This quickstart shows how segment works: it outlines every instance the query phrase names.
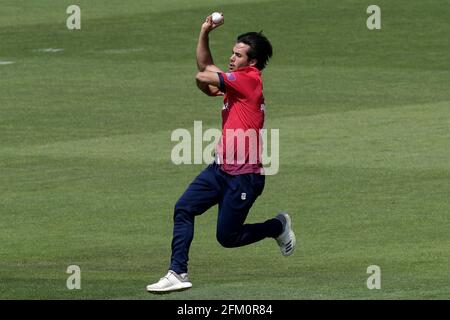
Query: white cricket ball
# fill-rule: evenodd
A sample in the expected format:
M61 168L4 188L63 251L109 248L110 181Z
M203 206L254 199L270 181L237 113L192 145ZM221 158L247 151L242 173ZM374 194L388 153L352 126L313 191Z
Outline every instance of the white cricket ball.
M212 18L212 21L216 24L220 23L223 19L223 17L220 13L216 12L215 12L211 14Z

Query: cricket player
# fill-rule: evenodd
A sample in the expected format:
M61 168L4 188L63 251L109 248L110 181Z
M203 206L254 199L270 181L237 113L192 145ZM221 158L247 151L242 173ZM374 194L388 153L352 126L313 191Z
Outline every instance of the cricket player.
M248 245L266 238L275 239L283 255L288 256L293 253L296 242L289 215L284 212L262 223L245 224L248 213L257 197L264 191L265 177L261 163L262 143L259 134L264 125L265 108L261 73L272 54L272 45L262 33L250 32L240 35L233 47L227 72L222 71L214 64L209 46L209 33L224 23L224 19L216 24L209 15L201 27L196 53L198 70L196 80L198 88L208 96L223 96L224 101L222 111L222 137L216 148L215 161L196 177L175 205L171 260L168 273L157 282L147 286L147 291L154 293L164 293L183 290L193 287L188 277L188 257L190 245L193 238L195 217L202 214L218 203L218 217L216 235L218 241L225 249Z

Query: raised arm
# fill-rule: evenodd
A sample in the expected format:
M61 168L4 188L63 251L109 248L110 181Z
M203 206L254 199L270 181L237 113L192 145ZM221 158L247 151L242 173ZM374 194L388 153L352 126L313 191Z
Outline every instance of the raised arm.
M222 72L216 65L215 67L209 46L209 33L216 28L220 26L224 23L224 18L220 23L216 24L212 21L212 17L208 16L205 20L201 27L201 31L200 31L196 53L197 61L198 71L203 72L203 71Z
M208 16L205 20L201 27L196 52L197 65L199 73L196 78L197 85L200 90L209 96L222 96L223 94L217 87L209 81L205 81L205 77L199 77L199 74L208 72L214 73L223 71L216 66L215 67L209 46L209 34L210 32L224 23L223 18L220 23L216 24L212 21L212 17ZM212 76L209 74L210 78Z

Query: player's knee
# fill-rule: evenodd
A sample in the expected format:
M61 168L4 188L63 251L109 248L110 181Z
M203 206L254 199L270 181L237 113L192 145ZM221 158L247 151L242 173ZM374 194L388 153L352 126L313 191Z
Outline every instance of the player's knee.
M236 237L232 234L222 232L219 232L216 234L216 238L220 245L221 244L223 247L228 248L233 248L237 246L236 241Z
M183 200L181 199L179 199L176 203L174 207L174 212L176 213L178 211L182 210L185 206L185 204Z
M174 207L174 219L176 216L188 214L190 211L190 207L188 203L181 198L176 203Z

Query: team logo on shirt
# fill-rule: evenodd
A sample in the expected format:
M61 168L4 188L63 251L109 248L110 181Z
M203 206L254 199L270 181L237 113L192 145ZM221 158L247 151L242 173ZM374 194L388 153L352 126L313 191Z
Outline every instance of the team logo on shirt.
M229 81L233 81L237 79L236 78L233 73L226 73L226 76Z
M245 193L241 193L241 200L246 200L247 194Z

